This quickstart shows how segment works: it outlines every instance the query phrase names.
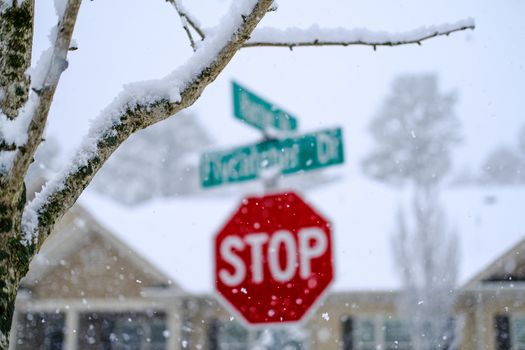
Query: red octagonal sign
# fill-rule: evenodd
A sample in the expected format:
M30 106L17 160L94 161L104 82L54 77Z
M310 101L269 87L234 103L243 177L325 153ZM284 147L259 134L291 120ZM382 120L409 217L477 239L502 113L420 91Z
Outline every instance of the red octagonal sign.
M250 324L264 324L296 321L300 320L326 289L333 279L333 259L330 224L295 193L288 192L260 197L250 197L243 200L240 206L231 218L217 235L215 241L215 270L216 288L219 294Z

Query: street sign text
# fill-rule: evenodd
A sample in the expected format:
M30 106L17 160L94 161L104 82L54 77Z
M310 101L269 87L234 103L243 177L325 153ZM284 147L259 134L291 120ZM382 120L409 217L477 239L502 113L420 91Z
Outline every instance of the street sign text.
M234 183L258 178L264 169L277 167L282 174L290 174L302 171L307 171L343 163L344 159L341 128L321 131L283 140L271 140L241 147L232 150L204 153L201 158L200 169L201 183L205 188L226 183Z
M283 131L293 131L297 129L298 125L297 119L288 113L276 107L238 84L233 81L233 93L234 115L239 119L261 130L265 130L271 128Z

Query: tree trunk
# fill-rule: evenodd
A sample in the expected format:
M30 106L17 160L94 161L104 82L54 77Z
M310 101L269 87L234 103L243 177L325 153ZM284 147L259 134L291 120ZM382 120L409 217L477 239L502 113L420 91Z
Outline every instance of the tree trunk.
M23 245L24 240L21 236L21 217L26 198L25 186L12 196L8 196L11 193L3 194L0 203L0 349L7 349L9 344L9 339L17 291L21 280L24 277L28 270L30 260L34 253L34 248L33 244ZM12 198L19 199L13 203Z
M0 349L7 349L9 345L9 338L14 309L16 295L21 278L26 274L34 250L31 244L27 246L23 244L21 225L22 214L26 200L24 181L24 174L2 173L0 168ZM31 61L32 40L33 32L33 0L26 0L22 2L14 1L12 6L5 9L0 15L0 111L10 120L15 120L28 98L29 93L30 81L26 73ZM22 147L0 140L0 152L20 151L25 152Z

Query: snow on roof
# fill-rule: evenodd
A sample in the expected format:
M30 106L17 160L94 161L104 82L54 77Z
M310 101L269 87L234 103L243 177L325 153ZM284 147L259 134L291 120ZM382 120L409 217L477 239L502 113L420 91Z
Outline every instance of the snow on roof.
M80 204L87 208L100 222L189 292L206 293L213 291L212 241L215 234L235 210L241 201L240 196L179 198L167 200L158 200L136 207L125 207L88 190L80 197ZM332 183L301 195L333 224L336 278L332 288L336 290L396 290L399 286L391 249L397 206L403 199L398 191L364 179L358 179ZM459 281L461 286L525 236L525 216L522 211L525 200L525 188L474 188L449 188L443 194L442 201L452 225L456 227L460 238L460 256Z

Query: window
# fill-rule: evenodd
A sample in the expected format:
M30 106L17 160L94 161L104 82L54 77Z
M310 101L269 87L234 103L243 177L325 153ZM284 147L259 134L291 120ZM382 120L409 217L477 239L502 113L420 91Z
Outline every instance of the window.
M353 320L351 316L346 315L341 318L341 322L342 328L341 326L342 342L342 350L353 350L354 346L353 345Z
M356 323L353 338L354 350L371 350L376 348L376 328L373 320L369 319L359 319Z
M384 325L384 341L386 350L400 350L411 349L410 336L409 330L406 323L402 321L394 319L386 319Z
M406 323L400 320L393 318L387 318L383 315L371 315L363 317L345 317L342 319L343 331L343 349L362 350L374 350L379 347L388 350L411 350L410 334Z
M303 350L307 349L306 344L307 333L299 327L275 328L249 331L236 321L226 321L212 320L209 324L208 334L209 350L244 350L249 349L272 350L279 350L283 349L294 350Z
M518 316L512 317L511 332L510 331L512 342L512 349L517 350L525 350L525 315Z
M18 350L31 350L35 349L42 350L59 350L63 349L65 320L64 314L60 313L20 313L17 319L16 330L16 344L15 348Z
M248 348L248 331L236 321L226 321L222 322L218 320L211 320L208 332L209 350L243 350Z
M78 342L80 350L88 349L93 350L162 350L166 348L166 339L168 335L166 325L166 318L164 313L156 312L150 313L98 313L82 314L79 319L79 337Z

